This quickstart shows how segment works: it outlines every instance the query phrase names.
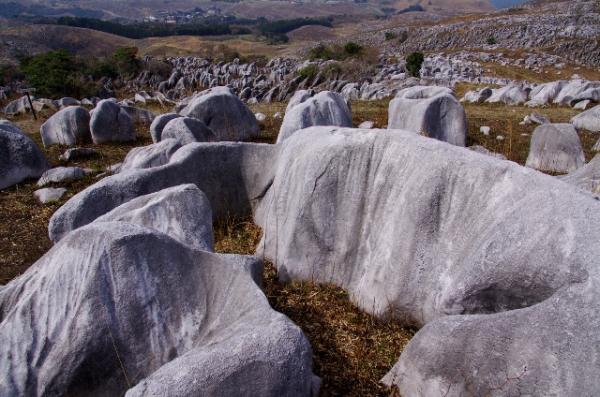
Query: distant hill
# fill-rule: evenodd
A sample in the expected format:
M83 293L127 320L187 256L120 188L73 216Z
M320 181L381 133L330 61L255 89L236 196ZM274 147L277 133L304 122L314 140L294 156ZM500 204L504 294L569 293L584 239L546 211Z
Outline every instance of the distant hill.
M495 7L500 8L506 8L516 6L526 2L526 0L491 0L492 3Z
M398 0L394 2L394 7L399 10L406 10L411 8L416 9L420 7L423 11L446 14L456 14L474 12L485 12L494 10L495 8L489 0Z

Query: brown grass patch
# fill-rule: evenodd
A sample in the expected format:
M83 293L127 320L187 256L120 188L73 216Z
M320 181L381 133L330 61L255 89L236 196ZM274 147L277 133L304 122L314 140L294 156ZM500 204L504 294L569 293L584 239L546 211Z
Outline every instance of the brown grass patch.
M286 315L301 328L310 341L313 351L314 372L322 378L321 396L386 396L394 394L378 382L396 362L405 346L414 334L414 330L405 328L394 322L383 322L363 312L350 302L347 292L333 285L307 282L280 283L277 278L277 272L273 264L266 262L263 280L263 289L274 309ZM217 223L215 227L215 251L224 253L253 254L261 236L261 229L252 223L251 218Z

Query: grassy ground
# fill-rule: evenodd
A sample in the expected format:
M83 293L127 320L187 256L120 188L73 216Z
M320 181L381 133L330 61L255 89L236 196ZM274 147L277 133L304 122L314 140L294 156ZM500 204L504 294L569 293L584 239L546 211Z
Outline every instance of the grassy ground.
M314 372L322 378L321 396L389 396L393 393L378 382L396 362L405 346L414 334L414 330L404 328L393 322L382 322L364 313L351 303L345 291L332 285L304 282L280 283L277 279L276 268L267 261L263 278L263 288L273 308L285 314L302 329L310 341L313 351ZM215 224L215 251L224 253L253 254L260 239L261 230L248 219Z

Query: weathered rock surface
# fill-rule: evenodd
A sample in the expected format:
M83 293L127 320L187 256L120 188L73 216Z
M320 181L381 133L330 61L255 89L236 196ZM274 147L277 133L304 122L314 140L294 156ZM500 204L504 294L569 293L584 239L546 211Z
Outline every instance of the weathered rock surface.
M493 157L494 157L501 160L507 160L506 156L500 153L495 153L480 145L472 145L474 146L470 146L467 148L475 152Z
M176 113L168 113L160 115L155 118L150 126L150 134L152 139L154 143L161 141L161 138L164 127L172 120L176 118L184 117Z
M194 184L187 184L165 189L154 193L138 197L118 207L106 214L98 218L93 222L111 222L116 221L130 223L150 228L165 234L174 239L194 249L213 252L213 235L212 212L207 198Z
M132 169L142 169L160 166L167 164L172 155L183 145L174 139L166 139L148 146L134 148L128 153L120 167L119 172L126 171Z
M181 145L185 145L194 142L209 142L219 140L215 133L203 122L198 119L189 117L180 117L172 120L167 123L164 128L161 135L161 140L171 139L176 141Z
M227 87L215 87L199 94L192 98L189 103L180 113L181 115L198 119L208 126L214 133L218 140L241 141L247 140L258 135L260 131L257 121L254 115L246 105Z
M124 142L136 140L136 136L132 119L122 107L113 101L109 100L101 100L91 113L90 125L90 129L93 142L97 144L111 142Z
M76 180L83 178L89 171L86 170L79 167L58 167L52 168L44 172L36 184L41 187L51 183L58 183L67 181Z
M60 160L65 161L72 161L80 159L88 158L99 155L99 152L91 148L71 148L66 150L60 157Z
M581 143L577 132L573 126L569 124L542 124L534 130L532 135L529 153L525 166L540 170L559 173L569 173L583 166L585 162L585 157Z
M338 126L347 127L352 126L352 118L350 110L343 97L339 94L332 92L324 91L311 97L307 97L311 92L301 92L294 97L297 104L287 109L278 135L277 142L281 142L297 131L312 126Z
M467 131L466 115L462 105L451 95L449 90L438 87L413 87L402 91L390 102L388 112L388 128L393 129L401 129L410 131L459 146L465 146Z
M136 170L132 170L107 177L77 194L54 213L49 224L49 235L52 241L57 241L70 231L87 224L122 204L140 196L156 192L166 188L183 184L193 183L201 189L209 199L214 216L218 219L225 219L230 216L248 216L259 199L264 195L272 180L275 171L272 165L277 155L277 146L264 144L224 142L220 143L191 143L179 149L165 166Z
M591 161L580 168L566 175L559 177L561 179L566 182L579 187L582 189L595 193L600 193L600 155L596 155Z
M90 125L90 117L89 113L85 108L77 106L69 106L59 111L50 117L40 128L40 133L44 147L47 147L54 144L67 145L67 146L91 142Z
M69 234L21 276L0 289L0 394L4 396L28 395L147 396L190 396L194 395L229 396L241 393L260 396L310 396L317 393L311 367L311 348L302 331L283 315L272 310L258 285L262 265L256 258L198 251L154 230L123 222L99 222Z
M588 130L594 132L600 132L600 105L597 106L579 114L571 119L571 123L578 129L583 129Z
M276 176L254 217L265 233L257 254L272 260L283 278L331 282L348 290L353 301L366 311L381 316L388 315L401 322L424 327L412 338L397 364L383 380L407 396L522 395L593 395L600 387L595 358L600 355L600 337L596 331L600 322L600 271L597 265L600 237L598 203L588 195L554 178L507 161L501 161L407 132L387 130L359 130L321 127L308 129L285 140L278 157Z
M63 188L45 188L34 191L34 196L40 203L45 204L55 202L61 199L64 194L66 193L67 189Z
M27 136L17 127L8 121L2 120L0 123L0 189L12 186L28 178L37 178L48 169L49 165L43 153L31 139Z

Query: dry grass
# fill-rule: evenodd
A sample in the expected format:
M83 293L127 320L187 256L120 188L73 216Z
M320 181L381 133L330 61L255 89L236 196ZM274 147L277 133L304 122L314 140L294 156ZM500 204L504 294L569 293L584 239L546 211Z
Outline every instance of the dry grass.
M348 295L345 291L332 285L307 282L294 282L285 284L278 282L276 268L271 263L266 262L263 280L263 288L273 308L285 314L301 328L310 341L313 351L314 372L322 378L321 396L388 396L394 394L378 382L395 363L406 345L414 334L414 330L404 328L397 323L380 321L363 312L350 302ZM216 223L215 228L215 251L226 253L253 254L261 236L261 229L252 223L250 219Z
M60 201L44 205L39 203L33 196L33 192L38 189L35 179L25 181L12 187L0 191L0 250L0 284L4 284L22 273L48 250L52 245L47 232L48 221L54 212L65 202L74 195L97 181L94 175L90 175L80 180L48 185L52 187L66 187L67 192ZM105 171L106 166L122 161L131 148L144 145L151 144L151 140L147 128L138 128L138 139L134 142L125 144L83 145L79 146L94 148L100 155L88 159L68 162L60 161L59 157L67 147L53 146L45 149L42 144L39 129L40 125L49 117L49 113L42 112L38 120L34 120L31 115L20 116L10 119L17 125L43 150L52 166L77 166L92 169L99 172Z

